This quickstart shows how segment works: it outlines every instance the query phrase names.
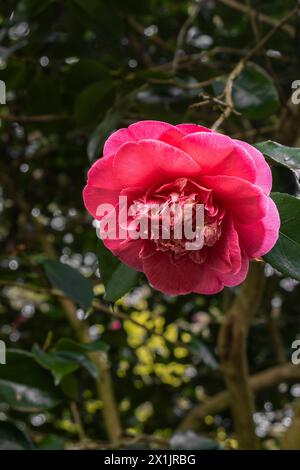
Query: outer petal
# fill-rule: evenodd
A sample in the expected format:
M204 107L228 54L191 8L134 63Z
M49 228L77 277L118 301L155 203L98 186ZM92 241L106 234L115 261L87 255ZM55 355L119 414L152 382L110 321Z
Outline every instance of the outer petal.
M121 189L121 187L118 179L114 177L113 170L113 155L108 157L99 159L93 164L88 173L88 184L95 187L99 188L108 189L112 190Z
M143 270L142 260L140 254L144 244L144 240L139 239L137 240L128 239L124 240L116 240L106 239L102 241L108 249L124 263L136 270L141 271ZM101 265L100 267L100 273L101 271Z
M157 251L149 242L143 251L143 270L150 283L158 290L170 295L181 295L196 292L207 294L212 294L217 292L222 289L222 285L213 271L208 268L204 270L201 266L195 263L186 257L174 263L167 253Z
M119 192L117 191L110 190L98 188L88 185L86 185L83 191L83 196L84 204L89 213L95 218L99 220L101 217L97 216L97 211L98 207L102 204L110 204L114 207L117 205L119 197Z
M143 186L147 188L152 185L174 180L174 178L188 176L190 177L199 175L200 170L199 166L195 163L189 155L174 147L159 141L151 140L143 140L136 143L128 143L123 145L114 157L114 173L123 187L138 186Z
M222 283L226 286L231 287L236 286L242 283L245 279L247 275L249 267L249 262L248 257L244 254L243 253L242 259L242 263L241 268L239 272L234 274L222 274L220 277Z
M215 132L210 129L206 127L188 123L184 124L180 124L175 126L177 128L186 135L199 132L208 132L210 133Z
M178 146L180 147L180 141L187 135L195 133L203 132L207 132L212 133L212 131L205 127L192 124L178 124L180 125L173 126L165 131L158 139L171 145Z
M140 121L129 126L128 129L123 128L113 133L107 140L104 146L103 152L104 156L115 154L117 151L124 143L138 141L144 139L159 139L160 135L168 129L173 128L171 124L160 121L148 120Z
M254 258L262 256L270 251L273 247L278 239L280 224L280 217L276 205L271 198L269 201L269 210L266 216L262 220L255 224L247 225L236 223L235 225L239 235L240 241L249 258Z
M174 126L170 129L169 129L162 133L159 140L160 140L170 145L178 146L178 143L183 139L185 135L177 126Z
M217 197L221 205L231 212L231 214L235 221L246 224L251 224L260 220L267 214L269 205L269 199L262 191L259 187L239 178L228 176L204 176L200 178L203 185L214 190L215 197Z
M129 128L130 131L137 141L144 139L159 139L162 133L169 129L172 129L174 126L168 123L162 121L150 120L143 120L145 121L140 121L130 125Z
M237 146L232 139L227 136L217 133L198 132L188 135L178 142L178 147L190 155L200 166L204 174L209 175L226 175L235 176L254 182L256 178L256 170L252 158L242 149Z
M245 142L239 140L235 140L236 143L246 151L252 158L255 164L257 177L256 178L255 183L262 188L267 195L269 195L272 187L272 175L271 170L264 157L262 153L252 146Z
M136 140L132 134L131 133L129 129L125 128L121 128L110 135L106 141L104 145L103 152L104 157L115 154L117 151L124 143L134 141Z
M222 230L222 235L220 239L210 250L210 254L208 258L206 263L213 269L219 272L224 273L229 273L234 274L240 271L241 267L241 251L239 241L239 237L237 232L231 219L224 222Z

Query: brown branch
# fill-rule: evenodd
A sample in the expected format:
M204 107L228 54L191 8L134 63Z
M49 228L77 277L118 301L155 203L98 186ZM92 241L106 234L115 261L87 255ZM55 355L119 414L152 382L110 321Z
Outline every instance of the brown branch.
M277 309L275 310L272 306L272 300L277 289L279 284L278 277L272 276L266 279L264 294L263 298L261 303L260 310L261 317L265 318L269 332L269 336L275 359L277 364L284 364L287 360L283 341L281 335L278 323L278 317L281 311Z
M78 407L76 402L74 401L72 401L70 407L74 422L76 425L78 434L80 441L80 442L84 442L86 440L86 436L84 428L82 422Z
M209 415L213 415L218 413L229 407L230 403L229 395L229 391L223 391L207 399L204 403L194 407L183 420L179 427L180 430L185 431L189 429L199 429L203 423L205 416ZM270 388L279 383L291 380L300 380L300 366L296 366L289 362L287 363L267 369L254 375L249 378L249 384L253 392L258 392L264 389Z
M166 50L167 51L169 51L173 49L171 45L167 42L162 39L157 35L152 35L154 36L148 36L147 39L155 44L160 47ZM146 38L144 32L145 28L132 16L128 16L127 19L129 24L134 30L145 38Z
M66 115L49 115L45 114L41 115L24 115L4 114L0 114L0 121L2 120L12 122L25 122L23 123L30 122L51 122L61 120L71 119L71 117Z
M200 11L201 6L201 2L194 2L193 6L192 4L191 12L186 20L183 24L179 31L176 44L176 48L173 60L172 69L174 73L177 71L181 54L184 43L188 29L193 23L197 17Z
M100 312L123 321L128 321L132 323L136 326L142 329L149 335L154 335L162 338L166 340L164 334L157 331L153 328L149 328L145 325L136 320L130 316L124 313L103 305L98 299L94 299L91 305L96 312ZM56 296L61 302L70 300L61 290L52 288L41 287L26 283L22 283L14 281L6 280L0 280L0 286L9 287L15 287L32 291L41 294L49 295L50 294ZM179 340L172 342L172 346L177 347L181 347L186 348L189 346L185 342ZM81 320L73 324L73 328L76 329L78 325L78 333L82 322Z
M296 36L295 35L295 29L292 25L282 24L280 26L280 21L277 20L262 13L257 12L248 5L245 5L235 0L217 0L220 2L229 7L241 12L252 16L255 15L260 22L276 27L280 28L287 33L292 37Z
M116 403L112 378L110 372L110 365L105 353L96 351L90 353L90 356L97 368L99 375L96 381L96 385L99 397L103 402L103 415L106 431L110 440L114 442L118 440L122 434L121 422L120 421L118 409ZM79 320L76 313L76 306L70 299L63 297L58 298L74 331L80 341L88 343L92 341L87 324L83 321ZM43 228L37 223L36 227L39 234L39 239L43 247L43 249L49 258L56 258L56 254L54 248L45 235L41 230Z
M75 443L71 443L66 445L65 450L86 450L109 449L114 450L125 447L135 445L139 443L143 443L152 444L161 449L168 449L170 445L169 439L164 438L156 436L142 434L137 436L131 437L125 437L121 439L116 443L112 443L105 441L90 441Z
M297 403L296 403L294 415L292 422L286 433L284 435L282 439L280 448L283 450L300 450L300 401L299 399Z
M222 369L227 388L229 392L232 413L235 429L239 443L240 449L257 449L257 442L253 420L254 408L254 400L252 391L249 385L249 375L246 349L247 339L250 323L256 312L260 302L264 286L264 265L258 261L250 265L248 276L241 289L225 316L219 332L218 346Z

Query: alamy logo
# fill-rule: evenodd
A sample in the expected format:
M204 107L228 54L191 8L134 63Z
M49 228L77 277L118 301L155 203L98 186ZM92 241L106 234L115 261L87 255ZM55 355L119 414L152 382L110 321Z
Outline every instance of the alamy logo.
M107 239L116 240L125 240L129 238L133 240L142 239L150 239L155 241L161 246L167 247L172 245L177 251L192 250L199 250L203 247L206 240L216 235L218 227L212 224L205 225L204 209L204 205L196 203L192 197L188 198L184 198L177 203L175 200L177 196L173 195L174 200L165 202L161 204L141 200L137 200L130 204L128 204L127 196L120 196L117 208L110 204L100 204L97 208L96 215L99 222L97 229L97 236L103 240Z
M6 363L6 343L5 345L4 341L0 340L0 365L5 365Z
M292 89L296 90L292 93L292 95L291 99L293 104L297 105L300 104L300 80L294 80L292 83Z
M0 80L0 104L6 104L6 86L4 81Z
M296 350L292 353L292 355L291 360L294 365L299 365L300 363L300 339L296 339L292 344L292 349Z

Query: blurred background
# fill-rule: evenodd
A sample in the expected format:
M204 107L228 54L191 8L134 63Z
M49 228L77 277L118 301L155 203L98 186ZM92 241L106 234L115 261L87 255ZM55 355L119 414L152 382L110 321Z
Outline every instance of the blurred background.
M0 448L82 448L133 447L234 449L238 447L217 354L217 335L224 312L236 289L229 289L215 296L194 295L172 298L153 291L141 274L125 287L130 290L112 306L104 297L104 288L97 261L98 241L91 218L84 208L81 195L89 166L101 153L103 143L113 130L141 119L157 119L173 123L192 122L211 127L226 109L222 93L226 77L242 57L252 50L268 32L274 31L267 42L255 51L233 86L234 111L221 124L220 131L252 143L271 139L287 145L300 146L299 107L291 104L292 82L300 78L299 17L296 13L283 24L278 23L296 6L293 0L246 1L228 0L187 1L161 0L64 0L8 0L0 2L0 79L6 84L6 102L0 105L0 246L0 339L6 347L6 365L0 365ZM300 395L300 371L291 367L292 342L300 337L300 293L298 283L281 275L266 264L266 291L249 335L248 350L250 373L256 381L255 431L263 449L276 449L293 420L295 404ZM273 166L274 190L298 194L298 174L282 166Z

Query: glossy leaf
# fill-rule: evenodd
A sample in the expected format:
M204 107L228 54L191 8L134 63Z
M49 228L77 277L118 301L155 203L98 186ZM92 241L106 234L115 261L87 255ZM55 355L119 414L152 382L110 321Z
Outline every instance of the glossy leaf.
M93 299L93 289L91 283L77 270L67 265L55 260L48 260L44 262L44 266L47 276L53 287L59 289L69 297L75 301L85 309L88 309Z
M87 353L93 350L93 346L90 350L84 345L70 339L62 339L56 344L55 353L60 357L72 361L77 364L85 368L92 376L95 380L98 376L98 371L94 363L89 357Z
M118 260L104 245L102 241L99 241L98 254L98 260L101 277L105 287L105 299L112 302L116 301L134 287L136 286L138 279L139 273L126 265L118 261Z
M271 167L272 175L272 192L277 192L290 194L295 195L298 190L299 186L295 172L286 167L279 165L275 165Z
M279 108L279 98L278 93L271 78L262 68L255 64L249 64L241 73L234 82L232 90L233 103L236 110L240 112L249 119L263 119L273 114ZM224 79L219 79L213 86L214 90L216 94L221 94L224 89L227 77L222 78Z
M6 403L11 407L20 411L33 412L38 412L44 410L53 408L61 402L63 397L59 390L55 387L50 373L42 368L35 360L33 355L25 351L12 349L6 351L6 356L7 364L0 366L0 400Z
M98 118L101 113L101 102L109 93L113 87L113 83L111 79L105 79L91 84L87 87L79 94L77 99L75 103L75 117L79 125L85 125L93 123Z
M73 372L79 368L79 364L69 359L60 356L54 352L45 352L36 344L32 347L32 352L37 362L43 367L51 371L55 379L55 384L58 385L65 376Z
M254 145L257 149L261 151L264 155L274 163L278 163L282 165L291 169L300 169L300 148L291 147L285 146L273 141L269 140L267 141L258 143Z
M109 349L109 345L101 340L97 340L89 343L80 343L73 340L69 338L62 338L57 342L56 346L56 350L58 351L71 350L81 352L83 353L99 351L103 352L107 352Z
M299 229L300 211L300 200L297 198L287 194L279 193L272 193L272 197L279 211L281 223L279 239L274 247L269 253L264 256L264 259L276 269L284 274L300 281L300 260L299 256L300 250L300 233Z
M31 441L27 435L21 430L11 422L0 421L0 450L28 450L33 449L33 445Z
M105 141L112 132L114 130L118 127L121 120L124 115L127 111L130 106L133 102L139 90L139 88L130 93L125 96L121 99L113 106L107 111L104 118L96 128L89 140L87 150L88 157L90 161L92 161L101 156L101 152Z

